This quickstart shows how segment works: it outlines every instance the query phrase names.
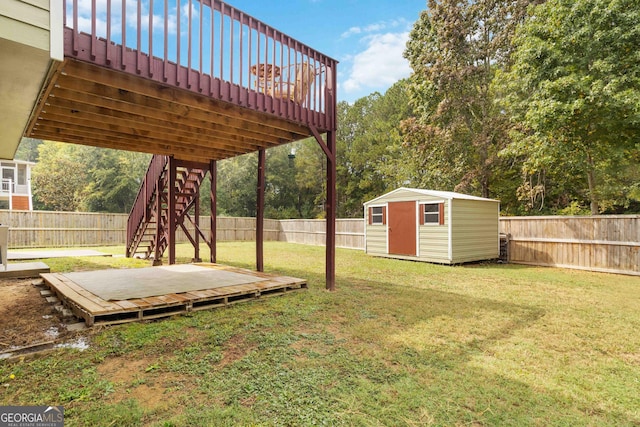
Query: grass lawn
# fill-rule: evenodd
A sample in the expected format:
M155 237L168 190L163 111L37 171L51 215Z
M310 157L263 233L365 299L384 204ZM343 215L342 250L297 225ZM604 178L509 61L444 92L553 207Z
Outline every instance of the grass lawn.
M369 257L356 250L337 250L337 293L324 291L324 248L267 241L265 245L265 271L309 279L308 291L150 322L98 328L88 333L92 345L85 351L66 349L19 361L0 361L0 405L64 405L66 426L197 426L276 425L423 426L427 425L572 426L640 426L640 278L557 269L491 264L481 264L451 267ZM146 262L126 258L46 259L53 271L147 266ZM219 243L218 262L253 269L255 256L253 243ZM181 262L187 262L192 256L186 245L177 248ZM93 248L123 254L123 248Z

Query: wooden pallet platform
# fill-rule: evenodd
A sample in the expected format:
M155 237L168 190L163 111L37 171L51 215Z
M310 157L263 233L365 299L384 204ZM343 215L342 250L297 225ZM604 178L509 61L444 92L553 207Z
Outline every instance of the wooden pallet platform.
M217 271L229 271L255 278L255 282L159 295L150 295L145 297L119 300L106 300L89 291L64 274L58 273L41 274L45 283L56 296L79 318L84 320L87 326L115 324L160 318L194 311L210 309L250 300L285 294L289 292L307 289L307 282L302 279L284 276L278 276L217 264L199 263L195 265L211 268L211 274L214 278ZM184 273L184 280L191 280L190 273ZM129 283L132 287L144 285Z

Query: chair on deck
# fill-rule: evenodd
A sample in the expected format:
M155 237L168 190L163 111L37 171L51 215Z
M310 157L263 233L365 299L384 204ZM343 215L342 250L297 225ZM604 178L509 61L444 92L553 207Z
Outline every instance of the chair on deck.
M315 80L315 68L307 62L302 62L295 67L295 78L294 82L281 81L275 85L273 96L284 99L288 99L296 103L303 105L307 103L311 88Z

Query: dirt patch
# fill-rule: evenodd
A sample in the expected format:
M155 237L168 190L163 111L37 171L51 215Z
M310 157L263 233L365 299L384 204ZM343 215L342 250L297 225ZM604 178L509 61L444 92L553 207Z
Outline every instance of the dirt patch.
M0 330L0 352L12 349L60 339L68 334L65 325L53 307L40 293L41 288L32 285L33 279L7 279L0 281L0 319L2 319L2 326Z
M175 400L171 395L171 390L175 387L184 388L184 377L164 372L159 374L150 368L158 363L157 357L146 357L132 360L128 357L105 359L97 369L103 378L113 383L116 391L106 400L110 403L118 403L125 399L134 399L147 409L152 410L172 406Z
M244 357L252 351L257 346L246 342L244 335L235 335L226 342L224 347L222 360L218 364L218 368L223 368Z
M150 358L145 358L133 360L126 358L114 358L104 360L98 367L98 372L104 377L113 382L123 383L127 384L144 375L153 364L157 363L157 357L148 357Z

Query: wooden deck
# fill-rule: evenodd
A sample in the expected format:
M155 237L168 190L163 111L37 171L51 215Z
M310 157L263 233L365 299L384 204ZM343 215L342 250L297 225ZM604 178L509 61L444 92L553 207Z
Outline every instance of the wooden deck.
M114 6L80 4L76 1L64 0L64 60L51 66L29 121L25 136L65 142L173 156L177 159L199 162L224 159L288 143L335 130L337 61L299 42L219 0L182 0L170 5L144 5L138 0L138 14L131 14ZM193 15L179 17L186 7L199 11ZM111 33L112 24L121 20L122 31ZM168 24L177 17L177 32L169 31ZM198 33L198 38L186 37ZM97 21L106 22L105 28ZM180 24L188 25L181 31Z
M195 311L209 309L271 296L283 295L289 292L307 289L306 280L290 277L273 275L216 264L201 263L195 265L211 268L211 279L215 280L216 272L229 272L247 276L247 283L228 286L215 287L158 295L154 295L153 289L148 291L149 296L138 298L115 300L106 300L91 292L72 279L73 275L67 275L60 273L41 274L45 283L68 308L72 310L75 316L84 320L87 326L115 324L160 318ZM143 280L137 282L130 279L123 283L139 292L145 285ZM185 271L181 280L193 282L197 278ZM158 266L147 270L152 278ZM168 267L174 267L180 272L180 265ZM113 283L113 286L122 286L122 284Z

